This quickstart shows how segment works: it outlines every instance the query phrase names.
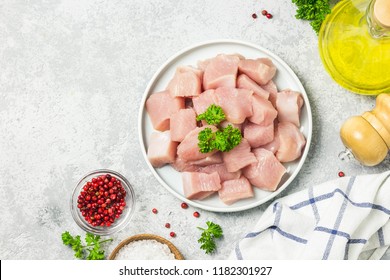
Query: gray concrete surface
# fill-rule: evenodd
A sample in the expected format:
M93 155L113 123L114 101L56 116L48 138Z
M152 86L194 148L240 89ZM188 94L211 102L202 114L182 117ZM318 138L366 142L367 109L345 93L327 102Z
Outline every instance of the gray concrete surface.
M123 238L140 233L154 233L170 239L188 259L226 259L239 237L258 219L269 203L244 212L224 214L198 210L202 216L196 220L191 213L196 210L191 207L185 211L180 208L180 201L163 188L151 174L141 155L137 131L137 120L141 97L148 82L154 73L167 58L183 48L202 41L218 39L240 39L260 45L279 55L298 75L307 91L313 111L313 139L308 158L298 176L282 196L337 177L338 171L343 170L347 176L381 172L389 168L389 158L378 167L370 168L338 160L337 155L343 149L338 132L344 119L371 109L374 105L375 98L351 93L338 86L324 70L317 49L317 37L308 23L294 19L295 7L290 0L270 1L201 0L164 1L160 0L100 1L56 0L36 1L0 0L0 255L0 259L73 259L72 251L61 244L61 233L66 230L74 234L83 234L71 217L69 203L71 192L76 183L84 173L100 168L113 169L125 175L135 188L137 203L136 212L129 226L121 232L112 236L115 241L106 249L109 253ZM199 248L197 242L199 233L196 227L204 224L207 219L222 225L225 236L219 243L217 253L208 257ZM259 13L264 7L275 16L271 21L261 16L256 21L250 16L254 12ZM164 225L168 221L178 236L172 239ZM160 210L155 216L151 212L154 207Z

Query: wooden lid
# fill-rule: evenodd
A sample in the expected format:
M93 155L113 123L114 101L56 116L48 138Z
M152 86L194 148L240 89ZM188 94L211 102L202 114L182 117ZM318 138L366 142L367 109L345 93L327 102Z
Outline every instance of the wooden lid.
M356 159L363 164L369 166L373 166L378 164L383 161L386 156L388 152L388 148L382 137L380 135L375 129L366 119L361 116L352 117L345 122L341 128L340 132L340 136L343 143L347 148L349 148Z
M134 241L145 240L155 240L168 246L170 250L174 255L176 260L184 260L183 256L177 248L169 241L157 235L149 234L138 234L140 235L135 235L128 238L127 238L120 243L118 245L112 252L109 256L108 260L115 260L115 258L120 249L124 247L126 245Z
M390 134L381 122L375 115L370 112L365 112L362 116L365 120L369 122L382 138L386 144L389 150L390 148Z
M390 0L376 0L375 4L374 5L374 13L375 17L383 26L390 27Z

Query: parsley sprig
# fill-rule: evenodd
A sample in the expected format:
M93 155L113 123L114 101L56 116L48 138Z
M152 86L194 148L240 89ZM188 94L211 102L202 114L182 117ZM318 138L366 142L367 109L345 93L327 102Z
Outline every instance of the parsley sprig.
M326 15L331 13L330 0L292 0L293 4L294 2L298 8L296 12L296 18L301 19L310 20L312 28L316 31L317 35L318 34L323 21L325 19Z
M85 259L85 255L87 260L103 260L105 257L104 250L101 249L101 243L112 241L113 239L100 240L101 236L90 234L92 233L86 233L85 241L86 245L82 245L81 237L78 235L74 237L66 230L62 235L62 240L64 245L72 246L71 247L75 253L74 256L79 259ZM86 252L88 254L86 257Z
M212 125L216 125L220 123L221 121L225 120L226 117L221 107L213 104L209 106L205 112L197 116L196 121L205 120L208 124Z
M214 143L215 135L211 129L212 128L206 128L199 132L198 137L199 143L198 141L198 146L201 153L207 153L212 151L213 149L214 151Z
M225 152L229 151L231 150L241 142L242 137L241 132L238 128L235 128L230 124L222 130L215 132L214 148L220 151Z
M206 153L210 152L214 150L218 150L224 152L230 151L241 142L242 137L241 132L238 128L234 128L230 123L226 128L220 129L215 132L212 131L211 128L206 128L199 132L198 137L198 146L201 153ZM225 114L220 106L213 105L212 103L204 113L198 115L197 120L206 120L207 124L217 125L226 118Z
M240 130L236 128L229 124L228 126L221 130L214 132L209 128L205 128L205 129L199 132L198 137L199 143L198 141L198 146L201 153L206 153L210 152L214 150L218 150L223 152L227 152L231 150L241 142L242 136Z
M204 250L206 254L210 254L214 252L216 248L215 238L216 239L221 238L223 235L223 231L221 227L219 225L209 221L207 221L206 224L207 225L207 229L202 228L198 227L202 232L201 236L197 242L201 244L200 248Z

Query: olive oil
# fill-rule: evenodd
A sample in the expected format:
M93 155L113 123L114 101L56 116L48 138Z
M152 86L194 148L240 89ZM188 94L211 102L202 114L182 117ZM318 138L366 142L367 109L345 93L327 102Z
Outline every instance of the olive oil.
M332 13L324 20L319 35L319 49L321 58L326 69L333 79L342 86L354 92L362 94L376 95L385 92L390 92L390 38L385 36L384 37L374 36L370 30L369 19L369 9L372 2L367 0L345 0L340 2L332 9Z

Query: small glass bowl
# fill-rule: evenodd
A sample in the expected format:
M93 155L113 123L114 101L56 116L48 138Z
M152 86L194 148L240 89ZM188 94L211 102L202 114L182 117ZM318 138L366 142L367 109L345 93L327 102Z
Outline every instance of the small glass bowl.
M104 236L113 234L125 228L129 223L131 219L134 212L135 206L135 196L134 191L131 185L124 176L114 171L105 169L99 169L91 172L82 177L74 189L72 194L70 203L72 216L75 221L84 231L92 233L98 235ZM85 184L95 178L102 175L107 175L105 174L109 174L114 177L121 181L122 185L126 192L125 200L126 204L125 208L122 213L120 217L113 222L110 227L93 226L88 223L84 218L81 213L80 209L77 207L78 203L78 198Z

